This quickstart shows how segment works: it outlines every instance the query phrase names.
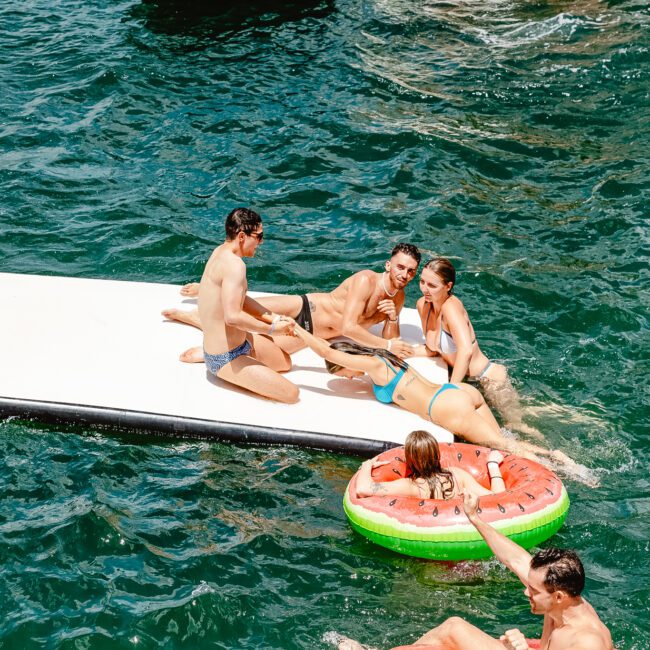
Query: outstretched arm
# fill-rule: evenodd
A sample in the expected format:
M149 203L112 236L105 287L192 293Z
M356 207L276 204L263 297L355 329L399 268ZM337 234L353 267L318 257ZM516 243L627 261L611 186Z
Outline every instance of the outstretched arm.
M482 520L478 514L478 496L468 491L464 495L464 510L469 520L484 539L497 558L514 573L515 573L524 585L528 587L528 575L532 556L521 547L497 531L487 523Z
M372 469L388 464L391 461L377 461L375 457L364 462L360 467L356 482L357 497L384 496L388 495L405 496L418 495L417 486L409 479L398 479L394 481L386 482L377 482L372 479Z
M359 355L352 355L332 348L328 342L321 338L315 336L308 332L298 324L294 324L293 331L294 335L303 340L303 342L321 357L333 363L349 369L363 372L372 373L381 362L371 356Z

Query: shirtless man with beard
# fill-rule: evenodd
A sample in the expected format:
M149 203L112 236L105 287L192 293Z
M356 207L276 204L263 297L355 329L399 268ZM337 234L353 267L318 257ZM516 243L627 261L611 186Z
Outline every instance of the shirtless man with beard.
M277 295L260 298L256 301L270 312L290 317L315 336L326 339L344 336L366 346L388 349L403 359L414 354L414 348L400 339L399 316L405 301L404 288L415 277L421 257L420 253L415 245L400 243L394 247L382 273L364 269L349 277L329 293L311 293L303 295ZM203 329L199 310L186 311L168 308L161 313L167 318ZM305 346L300 339L287 335L273 335L273 341L285 352L290 354ZM181 361L192 363L203 362L203 350L198 346L184 352L180 357ZM181 289L181 294L189 297L197 295L197 284L188 284ZM384 322L381 337L368 331L371 326Z

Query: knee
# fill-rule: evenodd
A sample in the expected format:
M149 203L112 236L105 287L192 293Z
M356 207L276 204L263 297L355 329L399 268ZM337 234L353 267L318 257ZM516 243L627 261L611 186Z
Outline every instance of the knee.
M290 382L286 382L289 384L283 391L282 397L281 401L288 404L293 404L298 402L299 398L299 388Z
M446 620L438 629L441 634L446 639L452 640L458 637L460 632L467 626L467 622L460 617L454 616Z

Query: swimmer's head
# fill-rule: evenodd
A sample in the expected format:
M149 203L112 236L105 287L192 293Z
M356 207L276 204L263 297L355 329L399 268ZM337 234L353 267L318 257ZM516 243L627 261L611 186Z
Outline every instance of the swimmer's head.
M573 597L579 596L584 588L585 582L584 568L579 557L574 551L556 548L546 548L536 553L532 558L530 566L531 570L545 569L544 585L550 593L561 590Z
M261 216L257 213L247 208L236 208L229 213L225 222L226 239L230 241L234 240L238 233L243 232L246 236L259 229L262 224Z
M412 478L427 478L441 471L439 446L436 440L429 432L421 430L417 430L408 434L405 443L405 460L407 467L412 473Z
M435 490L444 500L453 497L454 486L453 475L447 470L442 468L440 461L440 451L438 443L428 431L417 430L408 434L405 443L405 461L407 469L411 472L410 479L416 479L420 478L428 480L430 486L435 485Z

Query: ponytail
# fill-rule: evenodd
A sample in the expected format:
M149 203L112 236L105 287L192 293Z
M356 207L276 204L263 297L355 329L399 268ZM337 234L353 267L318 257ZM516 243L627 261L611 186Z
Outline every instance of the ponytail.
M383 348L375 348L361 345L353 342L345 341L337 341L330 345L331 348L351 355L374 356L380 357L389 362L394 366L406 371L410 368L406 363L394 354ZM333 374L342 369L341 365L325 360L326 367L329 373Z

